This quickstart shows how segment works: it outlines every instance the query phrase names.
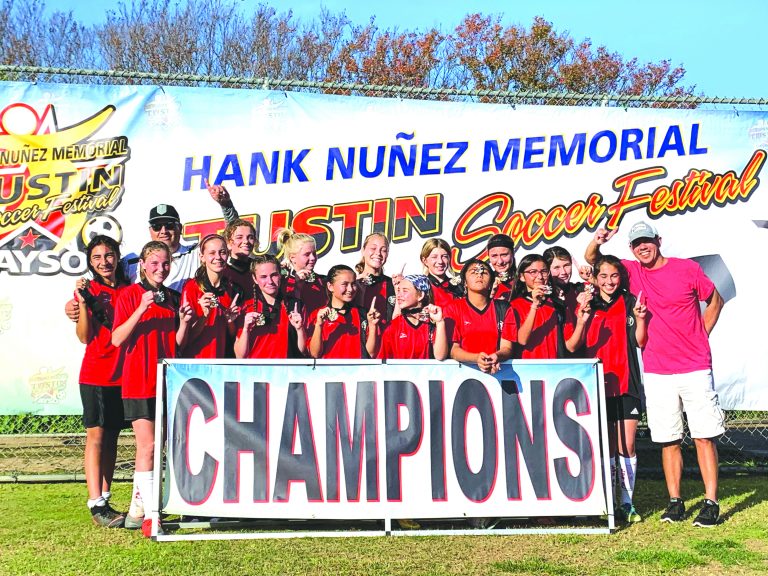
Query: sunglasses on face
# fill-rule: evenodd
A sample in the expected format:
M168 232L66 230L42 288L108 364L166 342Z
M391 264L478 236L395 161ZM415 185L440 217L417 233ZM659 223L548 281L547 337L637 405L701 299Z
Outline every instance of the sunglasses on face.
M174 222L165 222L159 223L151 224L152 231L159 232L164 228L167 230L174 230L178 228L178 224Z

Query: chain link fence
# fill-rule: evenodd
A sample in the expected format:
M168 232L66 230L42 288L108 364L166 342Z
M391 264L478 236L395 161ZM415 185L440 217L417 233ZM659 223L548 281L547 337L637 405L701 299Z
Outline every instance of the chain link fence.
M319 93L347 96L380 97L505 104L509 105L606 106L631 108L729 109L735 112L768 108L768 99L758 99L693 96L660 96L534 91L466 90L303 81L283 79L153 73L0 65L0 80L12 81L105 84L196 86ZM79 416L0 416L0 481L84 480L82 465L85 436ZM727 411L728 430L719 440L720 461L723 470L764 471L768 466L768 412L754 411ZM637 441L640 464L647 472L661 474L657 447L651 444L647 428L641 423ZM131 431L124 431L120 438L116 477L131 477L135 445ZM690 437L686 436L683 443L685 464L691 470L696 468L695 452Z

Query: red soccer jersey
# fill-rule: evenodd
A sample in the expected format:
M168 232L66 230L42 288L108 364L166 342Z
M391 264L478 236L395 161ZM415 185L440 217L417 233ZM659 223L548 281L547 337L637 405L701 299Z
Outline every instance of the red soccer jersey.
M120 386L120 372L118 363L120 356L120 350L111 344L111 330L104 326L91 314L90 322L92 337L87 344L81 367L78 383L102 386ZM116 289L95 280L89 283L88 292L97 300L107 320L114 321L114 307L117 293Z
M345 309L344 314L340 310L335 321L325 320L322 326L323 353L321 358L332 359L363 359L363 348L364 336L361 337L361 321L363 317L361 310L354 306ZM309 315L308 321L307 338L311 340L317 318L317 310L313 310Z
M452 302L443 313L449 321L447 327L452 343L457 343L465 352L476 353L484 352L488 354L495 353L499 348L499 337L514 343L517 339L517 326L513 321L512 315L508 312L504 319L497 318L495 305L491 300L483 311L478 310L465 298Z
M589 358L598 358L603 361L606 390L606 394L611 397L629 393L630 373L628 359L627 324L628 320L625 302L621 296L612 302L603 305L597 302L593 309L593 313L588 320L586 327L585 356Z
M253 293L254 284L253 277L250 270L250 259L244 262L230 258L224 271L224 277L228 278L232 283L239 286L243 295L250 297ZM239 305L243 302L239 300Z
M556 307L547 299L537 310L533 328L525 346L515 345L514 357L522 359L555 359L565 356L565 351L560 349L560 330L563 329L563 335L566 340L573 334L574 327L571 321L564 318L566 314L563 310ZM527 317L531 307L531 302L527 297L519 296L511 301L511 312L519 329ZM558 315L564 319L559 321Z
M283 276L281 288L284 300L299 300L303 304L305 312L307 315L314 311L327 306L328 300L325 277L317 274L314 281L310 282L298 279L293 275Z
M434 304L444 309L455 300L463 297L463 287L459 284L452 284L449 279L444 280L440 280L429 273L427 276L430 282L432 290Z
M494 299L508 299L511 294L515 281L513 278L505 282L501 282L498 284L494 293Z
M157 363L159 359L175 357L176 349L177 311L166 292L166 300L162 304L152 303L143 315L130 336L124 343L122 347L124 354L122 386L122 397L130 399L153 398L156 394ZM141 284L133 284L118 291L115 311L114 328L122 325L137 309L145 289Z
M211 309L202 329L193 340L191 333L184 349L180 352L180 357L189 358L225 358L228 332L228 322L223 310L231 306L234 295L232 285L227 281L222 281L223 290L217 297L219 301L218 307ZM182 301L193 307L195 315L199 318L203 318L203 311L199 301L205 291L198 286L196 281L193 277L185 283L182 292Z
M254 326L249 336L251 347L246 357L250 358L279 359L289 358L289 351L290 325L285 307L281 301L276 301L274 307L265 306L265 301L251 299L246 303L240 320L237 337L240 338L243 330L243 318L246 313L255 311L264 315L265 324L261 326Z
M408 321L405 316L398 316L387 326L383 334L379 354L379 359L433 359L434 329L429 322L420 322L417 326Z
M369 310L374 297L376 298L375 308L380 314L380 325L383 329L391 319L392 313L394 306L394 289L391 278L385 275L379 276L370 276L371 280L363 279L356 282L358 290L355 300L356 304L361 307L367 312ZM389 299L391 296L392 299L391 304Z

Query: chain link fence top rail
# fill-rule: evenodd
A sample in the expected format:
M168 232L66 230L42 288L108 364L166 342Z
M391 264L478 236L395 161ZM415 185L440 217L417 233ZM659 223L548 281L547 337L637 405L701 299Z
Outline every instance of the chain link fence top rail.
M507 104L533 104L571 106L660 107L671 108L699 108L703 107L743 109L768 107L768 98L745 98L697 96L693 95L671 96L566 92L562 91L526 90L521 91L457 89L422 86L384 85L310 81L263 77L219 76L173 73L144 72L125 70L104 70L8 65L0 65L0 79L11 81L80 83L145 84L262 89L311 92L327 94L455 101L470 101Z
M308 81L285 79L157 73L120 70L97 70L6 65L0 65L0 79L12 81L76 83L153 84L295 91L329 94L507 104L529 104L571 106L594 106L734 109L735 111L768 107L768 99L691 96L659 96L536 91L468 90ZM82 465L85 436L79 416L23 416L0 416L0 481L60 479L83 480ZM742 411L727 411L728 432L719 439L721 465L740 469L761 469L768 466L768 412ZM116 477L129 478L132 473L135 445L131 431L124 431L120 438ZM656 449L650 441L642 422L637 443L641 467L651 473L661 473ZM686 468L695 468L695 455L690 437L685 436L684 453Z

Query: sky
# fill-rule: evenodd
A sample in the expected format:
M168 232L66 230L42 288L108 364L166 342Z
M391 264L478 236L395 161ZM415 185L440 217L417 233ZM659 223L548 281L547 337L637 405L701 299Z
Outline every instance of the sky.
M594 47L603 45L627 59L635 57L642 63L670 59L673 66L682 65L687 70L682 85L696 85L695 93L711 97L768 98L768 67L765 62L766 42L764 25L768 20L768 0L620 0L491 0L473 1L435 0L326 0L321 4L333 12L344 11L353 22L364 25L373 15L381 28L396 27L401 30L426 29L434 26L445 32L452 31L466 13L501 14L503 23L529 25L537 14L552 22L557 32L567 31L576 42L590 38ZM117 8L121 0L45 0L48 10L72 11L81 23L90 24L103 22L107 10ZM307 0L271 0L270 4L280 11L292 10L299 19L311 19L318 14L321 3ZM230 0L238 3L246 14L263 0Z

